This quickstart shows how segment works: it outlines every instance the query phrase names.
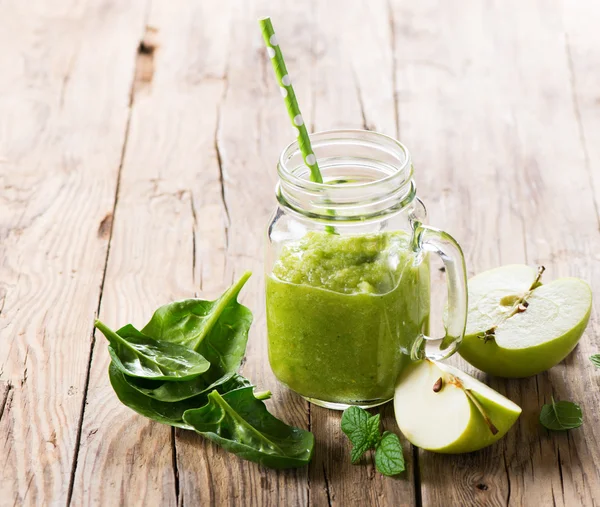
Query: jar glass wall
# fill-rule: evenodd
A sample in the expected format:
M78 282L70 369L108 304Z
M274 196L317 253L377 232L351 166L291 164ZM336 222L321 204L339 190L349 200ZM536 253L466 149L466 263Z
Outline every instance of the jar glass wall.
M314 134L311 138L325 184L309 182L309 171L295 142L282 153L278 166L280 181L276 189L278 205L269 225L266 258L266 293L269 358L272 369L280 381L312 402L334 408L343 408L350 405L371 406L386 402L392 397L396 378L405 364L423 353L429 324L430 290L429 263L421 239L426 212L423 204L417 199L410 154L400 143L384 135L365 131L331 131Z

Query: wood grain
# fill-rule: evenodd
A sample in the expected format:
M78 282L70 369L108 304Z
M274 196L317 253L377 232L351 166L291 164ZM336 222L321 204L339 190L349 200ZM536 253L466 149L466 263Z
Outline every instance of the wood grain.
M85 389L93 318L98 305L108 240L109 218L112 212L117 173L122 148L133 63L122 47L131 47L136 39L130 29L144 15L137 5L105 0L93 3L74 1L67 3L55 1L2 4L0 39L0 300L0 381L11 388L2 410L0 425L3 447L0 477L0 505L60 505L67 501Z
M566 275L588 279L595 294L600 287L600 101L597 87L600 46L596 20L600 9L595 1L458 2L381 0L350 2L237 1L203 2L72 0L0 4L0 384L0 434L3 442L0 505L428 505L558 505L595 505L600 491L600 379L587 356L600 351L600 303L595 301L590 325L576 351L558 366L531 379L505 380L487 377L456 357L451 360L524 407L517 426L496 446L460 457L420 452L404 441L408 471L397 480L380 476L368 456L356 467L349 463L349 444L339 427L340 414L312 406L277 383L267 363L262 264L265 228L273 206L278 152L291 140L291 129L255 22L260 16L272 16L305 119L313 130L367 127L399 138L412 152L418 191L429 210L429 222L453 234L464 247L470 274L506 263L545 264L547 280ZM242 373L274 394L268 409L287 422L314 432L317 444L313 461L306 470L272 471L235 458L195 434L150 422L119 403L107 379L108 356L104 337L91 334L96 310L108 325L143 324L159 304L195 295L213 299L247 268L255 272L240 296L255 316ZM539 409L552 396L581 403L585 426L567 433L549 433L538 425ZM391 405L380 410L385 429L396 429ZM443 288L443 274L435 269L435 292Z
M510 211L513 206L510 181L501 174L512 164L510 150L504 149L505 133L509 128L502 104L495 101L493 93L488 93L491 79L485 77L494 64L488 60L493 51L493 41L483 34L486 27L475 21L483 17L485 6L475 2L468 3L461 12L437 2L422 2L417 5L396 5L394 12L396 39L398 98L400 138L412 150L418 193L429 209L429 223L452 233L463 246L470 273L511 262L523 262L522 222L519 215ZM422 505L507 505L509 486L501 444L472 455L447 457L424 452L419 453ZM472 373L476 371L454 357L452 362ZM441 308L433 308L433 319L439 319ZM495 388L507 394L504 384L496 382ZM442 276L435 276L436 289L440 286Z
M548 267L547 280L559 275L581 276L596 285L597 275L590 270L590 257L599 239L593 204L570 97L570 78L563 44L565 36L557 11L533 3L515 5L468 2L460 12L436 2L424 2L394 11L400 23L398 51L408 48L412 63L399 66L399 84L410 99L399 100L401 140L428 144L433 149L414 155L420 192L431 210L431 222L455 234L465 248L469 268L475 272L509 262L542 263ZM550 399L550 394L582 403L592 419L598 391L583 393L586 383L593 383L588 357L595 324L591 325L576 353L549 372L528 380L506 381L478 376L524 407L519 423L500 444L478 453L457 458L420 453L423 504L428 505L525 505L533 498L542 505L591 505L594 491L598 492L597 473L583 464L590 463L590 447L577 442L587 434L588 441L596 441L594 422L569 435L549 434L538 425L539 407ZM475 372L462 361L453 357L453 362ZM518 23L508 14L519 10ZM426 171L418 172L422 155ZM438 187L429 195L432 183Z
M516 74L520 76L519 94L514 93L514 101L522 107L515 107L520 164L530 175L519 189L525 217L536 217L534 228L528 225L526 237L528 261L548 266L547 279L562 276L579 276L589 281L594 292L600 285L600 270L591 257L600 249L599 222L586 161L586 146L582 141L580 121L574 97L577 93L573 86L574 75L569 60L568 38L560 9L548 9L540 3L528 6L521 21L516 26L516 43L522 48L514 62ZM560 487L552 490L557 505L592 505L600 490L600 475L596 467L589 468L585 465L598 459L598 443L600 439L597 410L600 394L597 388L597 371L587 358L599 348L597 325L593 322L575 352L559 365L539 377L540 396L547 403L552 394L558 399L578 401L586 414L586 424L577 431L564 434L542 434L542 442L555 449L560 476ZM537 491L537 485L531 484L520 493L523 500ZM532 39L528 33L528 26L538 26L538 36ZM600 306L596 300L594 315ZM542 80L533 78L537 76L547 76ZM561 131L557 130L554 125L561 125Z
M222 77L226 89L213 103L216 117L207 133L214 142L213 162L208 170L201 172L195 192L200 196L206 184L216 179L220 182L221 208L226 220L226 236L222 251L215 250L215 244L206 240L223 228L223 223L207 222L196 232L197 244L207 244L198 260L203 272L201 288L203 294L213 286L223 290L225 285L249 268L254 274L244 289L242 301L252 309L254 318L242 373L259 386L273 391L273 398L267 404L272 413L288 423L304 428L308 426L306 403L277 386L266 360L265 326L263 284L263 245L268 217L273 210L272 195L276 177L275 158L289 136L290 128L281 100L270 86L273 82L256 20L269 11L277 21L277 7L267 10L267 3L246 2L230 10L231 17L225 23L235 29L222 31L223 37L215 49L220 51L215 56L215 74ZM246 505L304 505L307 501L307 470L272 471L241 461L186 431L177 431L177 454L180 477L180 498L185 504ZM211 17L197 10L194 15L202 25L201 32L213 34ZM197 467L198 449L206 449L207 462ZM211 77L205 73L198 82L204 87ZM292 10L289 21L302 23ZM280 9L290 10L292 3L287 2ZM265 103L265 95L275 100ZM225 259L224 272L219 271ZM256 105L251 109L246 106L251 103ZM214 17L220 10L215 6ZM190 129L194 121L190 117Z
M188 41L173 35L173 31L190 32L194 30L186 11L181 10L180 25L154 24L155 5L138 34L138 50L136 80L132 95L131 118L125 150L101 309L100 318L113 328L130 321L138 327L143 326L157 307L170 301L194 296L194 230L196 219L193 200L196 175L210 159L207 135L198 135L212 116L206 108L220 96L223 83L217 82L200 93L192 94L195 68L177 66L178 55L188 54L180 45ZM119 403L108 382L107 373L109 359L104 338L100 334L95 343L88 395L88 405L82 427L82 437L72 503L76 505L116 505L127 503L142 505L176 505L178 490L172 428L146 420ZM193 129L184 119L194 117ZM164 1L166 13L177 10L176 5L168 9Z
M594 208L600 223L600 174L598 170L598 164L600 160L600 98L595 85L598 80L598 72L596 63L600 54L600 50L595 39L597 38L594 20L600 15L600 6L597 2L591 1L577 2L572 0L568 0L563 3L564 29L565 52L569 69L573 111L576 118L584 162L594 194ZM596 252L591 261L600 260L600 255Z
M396 137L396 109L389 106L394 104L394 38L388 5L385 1L363 2L355 9L342 9L330 2L319 2L315 7L312 27L313 51L316 55L313 65L311 86L313 91L312 125L314 132L337 128L369 128ZM311 428L315 433L318 445L310 469L310 505L373 505L393 499L394 505L413 505L416 498L411 446L406 441L404 448L407 470L400 478L392 479L382 477L375 469L371 456L365 457L359 466L352 465L349 460L350 446L340 427L341 414L310 405ZM384 429L397 429L392 410L390 406L380 410Z

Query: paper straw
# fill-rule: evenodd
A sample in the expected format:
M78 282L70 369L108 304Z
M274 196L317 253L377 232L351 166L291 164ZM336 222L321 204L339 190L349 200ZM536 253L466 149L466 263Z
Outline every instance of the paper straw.
M268 16L259 20L259 23L267 50L268 55L270 59L292 124L296 129L298 133L297 138L300 150L305 163L310 170L310 178L312 182L323 183L322 177L309 137L291 82L271 21Z

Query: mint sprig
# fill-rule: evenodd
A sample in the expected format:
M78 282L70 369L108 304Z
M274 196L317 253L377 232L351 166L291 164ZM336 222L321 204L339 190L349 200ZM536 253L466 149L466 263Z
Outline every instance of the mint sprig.
M341 427L342 431L347 435L353 446L351 453L351 460L354 465L368 450L375 449L375 462L377 470L384 475L389 476L397 475L406 469L401 445L398 436L388 431L380 433L380 414L372 416L362 408L356 407L350 407L342 414Z
M589 358L592 363L598 368L600 368L600 354L595 354L589 357Z

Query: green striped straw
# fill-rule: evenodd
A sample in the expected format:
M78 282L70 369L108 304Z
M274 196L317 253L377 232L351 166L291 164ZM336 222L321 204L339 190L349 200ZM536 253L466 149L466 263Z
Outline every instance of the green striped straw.
M268 56L270 57L272 64L292 125L297 129L298 133L297 138L300 150L305 163L309 167L311 175L310 178L312 182L323 183L323 179L314 154L306 127L298 105L296 97L273 27L269 16L258 20L267 50Z

